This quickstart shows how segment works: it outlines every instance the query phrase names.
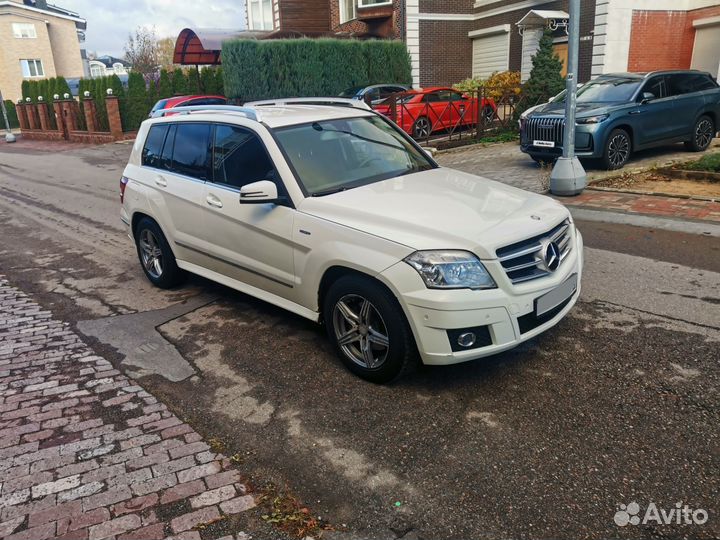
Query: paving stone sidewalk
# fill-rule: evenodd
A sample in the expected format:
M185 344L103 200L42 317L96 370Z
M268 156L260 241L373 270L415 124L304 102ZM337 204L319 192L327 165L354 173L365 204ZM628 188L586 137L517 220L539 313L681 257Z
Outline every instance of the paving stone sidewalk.
M253 496L249 494L229 459L212 451L198 433L104 359L95 355L66 324L58 321L0 276L0 537L9 540L42 540L50 538L93 540L112 538L117 540L178 538L195 540L216 538L213 527L203 528L203 523L230 524L243 512L255 506ZM234 534L225 539L250 538L230 528Z
M570 207L579 207L597 210L620 212L650 216L672 217L677 219L713 222L720 222L720 202L651 195L643 195L587 189L580 195L576 197L557 197L559 201Z

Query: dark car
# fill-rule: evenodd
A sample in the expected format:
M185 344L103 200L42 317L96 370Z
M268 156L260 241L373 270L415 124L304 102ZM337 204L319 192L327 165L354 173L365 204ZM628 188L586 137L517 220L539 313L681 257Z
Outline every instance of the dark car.
M698 71L664 71L644 74L627 73L603 75L585 85L578 91L575 147L578 158L600 158L607 169L618 169L624 166L634 151L682 141L688 150L698 152L706 150L716 135L720 124L720 87L710 74ZM537 161L550 161L562 154L565 100L559 99L538 108L521 121L521 149Z
M393 94L406 91L409 89L407 86L398 84L379 84L368 86L361 86L350 88L342 92L339 97L361 100L366 100L369 104L373 105L377 104L386 99Z

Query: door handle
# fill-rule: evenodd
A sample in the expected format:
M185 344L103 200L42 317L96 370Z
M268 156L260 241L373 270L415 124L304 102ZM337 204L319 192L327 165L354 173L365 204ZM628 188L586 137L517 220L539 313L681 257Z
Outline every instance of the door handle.
M223 204L221 200L214 195L210 194L206 196L206 201L208 205L218 208L222 208Z
M635 111L630 111L629 114L632 115L642 114L643 111L641 110L633 110Z
M160 187L167 187L167 182L163 177L159 176L155 178L155 181L156 185Z

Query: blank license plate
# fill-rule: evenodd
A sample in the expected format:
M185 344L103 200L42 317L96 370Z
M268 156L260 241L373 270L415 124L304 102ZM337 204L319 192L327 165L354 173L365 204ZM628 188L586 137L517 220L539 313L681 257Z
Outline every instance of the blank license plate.
M540 316L550 311L565 301L573 295L577 289L577 285L578 279L576 274L573 275L555 289L536 299L536 315Z
M534 140L533 145L537 147L554 148L555 146L555 142L551 141Z

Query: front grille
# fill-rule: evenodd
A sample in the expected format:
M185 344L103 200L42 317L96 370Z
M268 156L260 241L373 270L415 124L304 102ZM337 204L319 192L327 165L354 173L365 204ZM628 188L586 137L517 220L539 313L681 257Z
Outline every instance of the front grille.
M544 253L545 246L552 242L556 244L560 252L560 266L572 250L570 223L568 219L561 223L546 233L497 249L496 254L512 284L520 283L540 278L548 275L552 272L545 266Z
M562 146L564 131L565 118L554 118L532 117L527 119L526 124L526 140L531 146L534 141L543 141L554 142L556 146Z

